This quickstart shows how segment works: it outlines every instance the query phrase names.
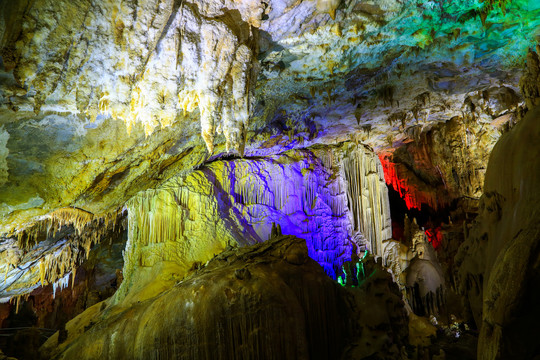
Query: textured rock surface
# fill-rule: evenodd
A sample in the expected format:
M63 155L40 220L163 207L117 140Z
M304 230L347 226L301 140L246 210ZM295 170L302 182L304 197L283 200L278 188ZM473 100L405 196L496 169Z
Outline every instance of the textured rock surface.
M454 200L471 199L479 199L482 193L487 162L492 149L502 133L511 129L518 120L519 115L517 109L520 99L514 89L503 87L494 87L482 92L468 94L461 115L453 117L445 122L415 128L410 134L412 138L396 150L382 152L380 156L384 167L386 180L405 200L408 208L420 209L426 205L435 210L450 206Z
M182 169L194 167L207 159L202 133L209 148L219 155L229 147L256 156L322 143L334 143L353 138L379 149L399 147L432 125L472 112L466 98L501 86L517 90L520 64L533 40L540 10L534 1L511 1L503 14L498 7L483 15L483 26L475 1L450 2L437 6L431 1L417 0L404 2L310 1L231 2L212 0L191 2L155 1L117 3L106 1L68 3L42 0L13 2L2 4L1 33L2 70L0 124L9 135L7 164L9 180L0 190L1 233L25 227L31 219L64 206L76 206L99 215L119 208L138 191L154 187ZM489 117L496 117L505 108L495 95L490 97ZM436 161L446 182L452 181L451 172ZM513 37L518 26L523 37Z
M121 271L123 263L122 252L125 245L125 239L120 235L110 234L107 241L95 246L87 259L70 274L65 288L49 285L40 287L26 295L13 298L11 302L0 304L0 324L2 335L0 339L0 348L5 354L15 357L20 360L31 359L39 359L39 347L53 334L59 330L65 336L65 323L89 307L110 297L116 290L121 281ZM123 235L128 234L124 230Z
M467 295L472 312L480 330L478 353L479 359L512 358L533 358L540 354L540 349L533 330L540 315L536 303L540 300L540 295L537 285L540 278L540 266L538 262L540 251L540 239L538 199L538 184L540 184L540 149L536 140L540 134L540 108L536 107L513 131L503 137L496 146L490 159L486 175L485 192L481 199L480 212L477 223L470 232L468 240L462 247L458 258L461 290Z
M527 64L526 69L520 81L520 87L527 104L530 109L540 105L540 60L539 56L540 52L540 47L538 44L536 47L536 52L530 49L527 55Z
M199 105L201 117L201 131L210 151L213 147L213 139L216 128L215 119L218 114L223 116L222 130L233 147L243 146L242 130L247 124L249 113L249 88L256 78L251 66L257 51L251 26L259 26L263 9L262 3L250 2L213 1L190 3L168 0L150 0L136 3L117 3L104 1L92 4L85 1L71 2L66 6L62 2L42 1L37 3L23 2L5 6L5 26L11 30L4 33L2 55L6 69L11 70L20 95L31 95L22 99L16 110L26 110L29 106L36 113L43 111L66 111L86 114L94 120L98 114L109 114L126 122L129 130L134 122L143 122L147 135L157 127L170 125L177 115L177 105L190 112ZM24 24L12 24L18 18L9 15L23 11L25 20ZM222 103L220 98L230 98L229 102Z
M410 308L416 315L425 316L433 315L442 316L446 311L446 290L444 273L434 248L428 241L425 231L421 230L414 221L412 224L407 223L409 230L405 238L400 241L389 239L383 243L382 263L389 271L402 292ZM410 320L414 322L415 317Z
M129 238L125 252L125 289L130 286L143 287L146 280L131 277L134 267L142 267L157 274L160 268L174 261L177 275L181 277L196 262L205 262L229 244L246 245L264 241L269 238L273 224L279 225L284 234L299 236L307 240L310 256L321 264L333 279L341 273L341 265L350 258L353 249L366 249L376 254L382 254L382 242L390 238L392 234L387 190L378 156L364 146L347 143L340 146L303 151L291 150L280 155L248 159L216 160L192 172L174 177L158 188L139 193L127 203ZM1 249L5 262L0 268L5 274L5 284L1 287L4 298L25 293L42 284L55 283L76 267L89 252L91 245L110 233L119 221L115 214L103 219L83 211L66 209L46 216L15 238L6 238Z
M110 303L138 306L136 301L149 301L229 245L247 245L266 240L270 233L294 234L307 240L308 253L333 277L356 248L384 255L397 275L410 266L409 287L426 280L437 280L419 292L421 299L440 288L441 272L448 276L449 268L440 268L422 258L413 259L401 245L388 240L392 232L384 179L403 197L409 210L449 211L462 207L465 214L475 211L484 180L487 157L498 138L538 102L538 55L525 52L539 40L540 4L535 0L489 1L382 0L252 1L207 0L71 1L34 0L0 3L0 270L6 275L0 297L18 296L46 283L67 284L66 275L78 265L109 222L125 205L128 210L130 235L125 254L126 283ZM503 321L481 310L487 279L481 277L498 263L492 254L467 266L472 313L496 328ZM386 343L374 322L367 321L376 339L350 350L358 356L370 356L370 343ZM481 204L482 212L508 200L508 196L487 191ZM481 240L467 244L470 251L491 251ZM388 358L396 358L402 349L388 346ZM497 331L486 346L497 346ZM528 63L521 83L520 78L525 58ZM89 314L102 312L97 306Z
M354 344L345 354L346 358L357 354L359 358L371 355L392 358L398 354L407 336L406 318L397 288L393 288L389 275L380 268L370 267L371 278L365 286L349 290L342 288L326 276L322 268L309 258L304 240L290 236L276 238L261 244L223 253L217 256L204 266L156 297L139 302L126 309L118 306L107 308L103 303L90 309L67 324L68 339L59 345L57 335L52 336L42 348L43 355L56 359L70 358L93 359L97 356L112 359L120 358L147 359L184 359L248 358L279 359L289 358L306 359L339 359L347 341ZM382 294L386 298L371 307L371 302Z
M174 264L177 276L181 277L197 262L205 262L229 245L242 246L268 240L274 225L279 226L283 234L297 236L306 240L310 257L320 263L331 277L335 278L341 271L342 264L350 258L353 248L366 248L376 253L380 252L382 241L391 237L388 197L378 157L363 146L345 145L341 147L313 151L290 151L278 156L255 159L221 160L215 161L187 175L173 178L157 189L140 193L128 202L129 239L125 249L124 283L117 297L122 298L126 292L144 286L149 277L136 278L145 271L153 271L166 264Z

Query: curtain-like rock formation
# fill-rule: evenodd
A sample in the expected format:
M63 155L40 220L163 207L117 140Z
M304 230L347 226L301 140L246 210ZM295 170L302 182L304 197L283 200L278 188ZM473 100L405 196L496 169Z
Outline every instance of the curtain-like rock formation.
M334 278L341 273L341 265L350 258L354 244L377 254L382 253L382 241L391 237L391 230L388 197L378 156L361 146L345 145L341 147L317 150L313 153L308 151L290 151L281 155L258 159L217 160L186 175L175 177L159 188L141 193L128 202L129 239L125 251L124 282L117 298L122 299L127 290L142 287L148 280L152 267L173 264L175 276L181 278L195 262L205 262L228 245L246 245L267 240L271 235L273 224L279 225L283 234L298 236L306 240L310 256L322 265L328 274Z
M382 255L383 251L383 241L392 238L392 229L390 215L390 207L387 188L382 167L378 157L372 152L363 147L358 147L357 149L353 149L344 156L342 162L342 167L347 186L347 192L350 209L350 214L355 232L360 232L369 243L369 250L378 255Z

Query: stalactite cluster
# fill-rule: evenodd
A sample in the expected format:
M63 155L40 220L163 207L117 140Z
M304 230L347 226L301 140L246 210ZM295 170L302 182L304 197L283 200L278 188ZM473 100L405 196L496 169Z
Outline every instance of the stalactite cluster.
M353 220L352 222L355 231L361 232L366 239L370 242L370 248L372 252L378 255L382 255L383 248L382 241L392 238L392 231L390 215L390 207L383 169L378 157L373 153L368 151L362 147L353 150L342 158L342 168L348 185L347 190L348 199L350 206L350 214Z
M426 191L422 191L415 185L410 183L410 180L406 174L399 173L401 167L391 160L392 156L391 154L381 154L380 159L384 173L384 177L387 184L396 190L405 202L408 209L416 208L417 209L421 209L423 203L434 209L438 209L440 205L436 195Z
M97 216L84 210L72 207L74 208L62 208L54 211L40 218L33 224L15 233L18 240L18 247L26 252L36 245L40 237L43 239L53 237L65 226L72 226L75 231L75 235L84 238L84 242L82 246L88 253L91 246L99 240L101 233L86 231L90 226L101 223L106 228L110 226L116 226L117 219L119 215L119 212L110 213L103 216Z
M241 16L233 11L223 11L222 20L198 18L199 11L209 11L204 8L200 9L192 4L185 4L179 9L177 28L178 33L177 46L178 55L177 66L182 72L182 77L185 83L184 89L178 93L179 106L184 112L192 111L198 106L200 113L201 133L209 152L213 152L215 133L224 133L226 140L226 150L234 148L243 155L250 112L252 90L251 86L255 83L257 70L256 61L257 49L255 44L256 32L252 25L257 22L256 13L251 14L253 23L244 22Z
M6 256L7 262L1 270L4 276L0 289L7 294L15 295L27 293L39 285L43 286L53 284L53 289L66 287L70 278L74 281L77 267L87 258L93 245L101 241L104 237L119 228L122 215L121 211L114 212L103 216L97 216L83 210L75 208L62 208L44 216L31 226L15 234L16 242L9 238L5 240L5 245L0 248L1 253Z
M173 178L160 188L140 193L128 202L129 224L129 237L124 256L124 284L133 284L141 268L150 268L162 262L174 262L181 268L176 271L180 277L196 262L205 262L229 244L245 245L265 241L271 236L273 224L278 224L283 234L294 235L306 239L310 256L322 265L326 272L335 279L341 272L341 265L350 258L354 246L372 249L378 254L382 251L382 241L391 237L391 229L388 196L381 166L376 155L363 147L350 144L328 150L294 151L264 159L243 159L215 161L191 173ZM129 285L123 285L119 299Z

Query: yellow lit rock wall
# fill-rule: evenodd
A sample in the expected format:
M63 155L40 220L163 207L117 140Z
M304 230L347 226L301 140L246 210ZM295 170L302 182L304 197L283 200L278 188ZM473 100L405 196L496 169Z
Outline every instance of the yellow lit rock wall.
M157 128L172 125L180 110L192 112L197 106L200 111L202 134L211 153L216 129L227 137L227 146L239 150L244 147L244 139L250 108L250 87L255 84L256 29L260 24L263 8L263 3L213 0L189 3L170 0L150 0L120 3L106 0L91 3L84 1L63 2L42 0L26 4L7 6L5 10L8 18L1 45L5 69L12 70L15 83L10 91L12 107L15 111L57 111L83 115L94 119L100 114L123 120L129 129L136 123L142 123L147 135ZM222 117L224 122L215 123L215 119Z

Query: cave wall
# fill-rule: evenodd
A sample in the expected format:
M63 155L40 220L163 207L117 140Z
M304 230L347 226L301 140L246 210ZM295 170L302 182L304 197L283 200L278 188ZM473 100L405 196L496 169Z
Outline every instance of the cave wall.
M130 233L125 254L125 283L111 302L117 305L149 300L172 286L226 248L259 243L277 231L307 239L307 252L334 278L358 248L384 256L392 230L385 181L401 195L409 209L431 208L435 212L448 206L472 213L482 192L488 154L499 137L519 121L525 108L517 91L520 87L529 110L538 103L539 58L532 50L527 56L526 76L519 82L525 51L538 37L540 6L533 0L494 3L471 1L434 2L421 0L372 2L271 0L266 2L214 0L195 1L151 0L117 3L106 0L90 2L37 0L0 3L0 258L0 271L6 279L0 289L2 299L29 293L41 285L60 291L78 266L114 223L107 221L127 206ZM473 230L466 249L488 257L475 260L457 258L464 264L464 290L475 318L497 329L500 322L482 308L488 276L496 267L495 254L506 240L496 239L487 247L481 230ZM463 221L457 211L448 215L448 222L427 230L446 253L445 264L456 246L445 234L456 231L451 220ZM484 213L505 202L506 196L486 190L479 210ZM411 260L403 244L391 243L396 253L390 265ZM415 275L409 285L423 277Z
M486 177L484 193L480 201L479 215L458 255L460 287L467 298L469 305L480 331L478 359L515 358L533 358L540 353L535 333L536 321L540 315L536 305L540 299L540 294L536 286L540 278L540 265L538 261L540 253L540 237L538 199L537 187L540 182L540 167L538 162L540 151L537 140L540 133L539 121L540 109L537 107L529 112L523 120L509 133L502 137L495 147L489 161Z
M405 130L410 134L410 139L397 147L380 153L387 183L395 189L405 201L408 209L414 208L420 210L424 206L436 211L454 206L457 201L466 206L468 200L478 200L482 194L487 164L491 151L502 134L508 131L520 120L523 110L520 106L522 99L513 87L493 86L481 91L477 91L466 94L461 107L461 114L451 117L446 121L426 126L417 125ZM423 107L429 107L429 93L424 101ZM474 207L468 210L475 211Z

